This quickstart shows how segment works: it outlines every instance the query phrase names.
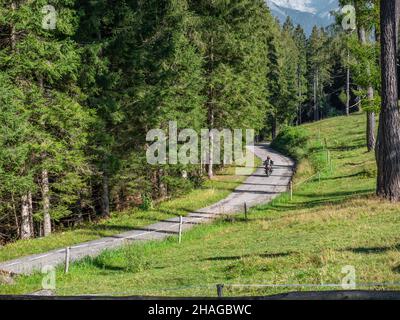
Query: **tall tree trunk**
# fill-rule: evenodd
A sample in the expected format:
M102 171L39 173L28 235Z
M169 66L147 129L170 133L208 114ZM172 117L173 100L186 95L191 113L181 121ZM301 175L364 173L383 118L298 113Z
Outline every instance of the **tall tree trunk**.
M301 84L302 86L301 79L301 71L299 67L298 68L298 101L299 105L298 106L298 112L297 125L301 125L302 121L302 102L302 95Z
M18 237L20 237L21 236L20 227L17 211L16 206L14 195L13 191L11 194L11 200L14 217L14 220L17 232Z
M302 125L302 106L300 103L299 107L298 116L298 125Z
M102 186L102 216L105 217L109 217L110 215L109 195L109 180L108 176L106 172L103 173Z
M33 203L32 194L30 191L28 194L29 212L29 221L30 225L31 235L33 237L35 236L34 229L33 212Z
M318 121L319 119L319 114L318 97L319 77L318 70L317 70L314 76L314 121Z
M397 30L399 16L398 16L400 0L381 0L380 4L381 10L381 53L382 75L382 106L380 118L378 140L376 154L378 170L377 185L377 195L383 198L393 201L400 201L400 115L398 103L398 81L397 58Z
M375 148L376 143L375 132L375 113L372 111L367 111L367 119L366 136L366 140L367 148L369 152L373 151ZM365 29L361 26L359 29L359 39L361 43L363 46L367 44L367 37ZM371 84L367 86L367 98L370 102L374 100L374 90ZM368 76L370 76L371 72L369 67L368 66L366 71Z
M367 147L368 152L370 152L374 150L376 145L375 134L375 126L376 122L375 117L375 113L373 112L367 112L366 117L367 115L367 127L366 131Z
M24 195L23 195L21 199L21 215L20 234L20 238L23 239L28 239L32 237L31 223L30 206L29 195L28 193Z
M157 172L157 176L159 195L157 196L161 199L165 199L167 196L168 195L167 188L164 182L163 183L163 178L165 174L164 170L161 168L159 168Z
M314 119L315 121L315 117L316 103L316 74L314 74L313 81L313 107Z
M151 178L152 191L151 195L152 199L158 199L159 195L158 184L158 169L156 169L151 172ZM142 196L144 195L143 193Z
M14 50L15 52L17 39L16 34L16 30L14 22L11 26L10 35L10 45L13 52ZM14 11L18 8L17 7L16 1L12 1L11 4L11 10Z
M350 112L350 66L349 64L347 67L346 85L346 93L347 97L346 106L346 115L349 116ZM347 59L348 65L350 61L350 52L348 48L347 51Z
M213 135L210 130L209 140L209 161L207 169L208 173L208 176L210 179L213 178L214 174L213 170L214 158L214 135ZM213 129L214 125L214 115L213 110L210 110L209 115L209 125L211 131Z
M376 143L375 134L375 128L376 122L375 117L375 113L373 112L368 111L367 114L367 128L366 132L367 140L367 146L368 152L374 151ZM374 99L374 91L371 85L368 88L368 100L373 101Z
M395 5L395 23L396 41L396 45L398 46L399 36L400 18L400 4L397 2ZM396 48L397 54L398 52L398 48L397 46Z
M43 236L47 236L51 234L52 230L51 224L50 207L49 185L48 171L44 169L43 171L42 169L42 180L41 182L42 186L42 190L43 212Z
M43 235L44 237L49 236L52 232L51 220L50 211L50 197L49 193L50 191L49 184L48 171L44 168L41 173L42 198L43 204ZM44 80L42 76L40 76L38 80L40 89L41 89L43 95L45 94L44 89ZM46 157L46 153L42 155L42 160L44 161Z
M274 140L277 136L277 120L276 116L273 116L272 121L271 130L272 140Z
M208 91L208 124L209 130L214 129L214 91L211 86ZM207 169L207 173L209 178L213 178L214 174L213 170L214 158L214 151L213 153L214 145L214 139L213 135L210 135L209 154ZM214 68L214 39L215 38L211 37L210 42L210 49L209 53L210 61L209 74L212 75Z

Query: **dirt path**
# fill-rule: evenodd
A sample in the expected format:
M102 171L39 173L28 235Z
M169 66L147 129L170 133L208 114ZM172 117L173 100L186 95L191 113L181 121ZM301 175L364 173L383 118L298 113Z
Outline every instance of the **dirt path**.
M275 166L272 176L267 178L262 167L257 169L255 173L248 177L245 182L241 185L230 195L225 199L218 202L210 206L189 214L183 218L183 223L182 230L185 231L192 228L196 225L210 221L222 214L229 214L243 212L245 202L249 208L257 205L267 203L286 190L293 173L293 168L294 164L292 160L272 150L265 143L254 147L251 151L264 160L269 155L273 159ZM72 246L70 249L70 260L75 261L81 259L86 256L94 256L99 255L102 251L119 247L131 241L139 241L160 240L172 235L177 235L179 228L179 216L147 226L117 235ZM0 263L0 270L23 274L28 274L47 266L56 266L65 262L65 249L60 249L45 253L28 256Z

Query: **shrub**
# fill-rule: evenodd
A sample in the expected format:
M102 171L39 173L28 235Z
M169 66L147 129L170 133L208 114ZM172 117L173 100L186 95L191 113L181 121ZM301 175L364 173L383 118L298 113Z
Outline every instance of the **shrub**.
M146 194L142 194L142 204L140 205L140 209L147 211L153 209L153 201L150 195Z
M307 144L309 135L307 131L303 128L295 127L285 127L272 142L271 147L278 151L291 157L297 161L305 157L308 152L308 148Z

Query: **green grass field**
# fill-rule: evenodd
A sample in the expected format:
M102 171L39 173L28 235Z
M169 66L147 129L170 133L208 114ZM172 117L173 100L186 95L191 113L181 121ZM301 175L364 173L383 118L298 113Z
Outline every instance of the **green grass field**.
M225 296L262 295L304 290L327 290L333 287L312 287L312 285L340 284L343 277L342 268L349 265L355 267L358 289L400 289L394 283L400 283L400 205L378 200L374 195L376 169L373 154L367 153L364 145L365 115L354 115L349 117L339 117L304 126L309 133L309 156L299 163L295 179L295 187L293 201L285 194L270 204L253 209L247 222L243 219L243 215L222 219L211 225L199 226L185 234L181 246L174 237L164 241L124 247L115 251L106 252L94 259L89 258L72 265L70 273L65 275L60 267L57 272L56 294L63 295L96 294L119 295L216 296L216 284L225 284ZM0 293L21 294L41 289L42 274L32 276L18 278L15 285L0 287ZM332 170L326 162L325 137L332 157ZM317 176L304 184L297 185L316 173L316 167L321 171L321 178ZM246 286L246 285L272 284L276 287ZM195 203L198 196L194 193L192 197ZM382 287L376 283L388 283ZM177 210L173 205L169 210Z
M138 209L131 210L123 213L114 213L110 219L103 220L96 223L87 223L72 230L70 229L63 232L58 232L48 237L29 240L18 241L0 248L0 262L27 255L46 252L53 249L62 248L79 243L117 234L154 223L161 220L180 215L184 216L189 213L214 203L224 198L228 195L246 178L242 176L235 176L235 167L228 167L221 172L212 180L207 180L201 188L192 191L184 196L160 203L152 210L146 211Z

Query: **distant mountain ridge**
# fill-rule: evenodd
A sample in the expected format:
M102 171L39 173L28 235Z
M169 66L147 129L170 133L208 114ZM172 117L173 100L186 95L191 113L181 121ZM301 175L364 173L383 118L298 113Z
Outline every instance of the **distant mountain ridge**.
M339 8L338 0L266 0L267 4L271 10L272 14L278 18L282 22L286 21L287 15L291 17L295 25L300 24L304 29L307 35L311 35L312 28L316 25L320 27L324 27L328 26L334 22L334 18L331 14L331 12Z

